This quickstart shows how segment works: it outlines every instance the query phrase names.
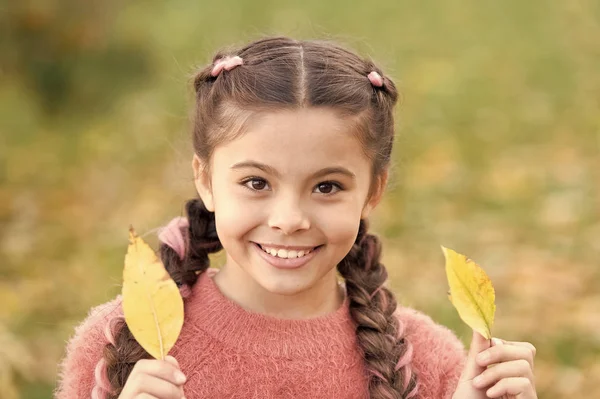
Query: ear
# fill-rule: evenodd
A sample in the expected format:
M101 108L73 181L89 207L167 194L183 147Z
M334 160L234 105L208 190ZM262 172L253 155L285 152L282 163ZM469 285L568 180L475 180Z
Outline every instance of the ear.
M207 171L208 169L206 166L194 152L192 163L193 170L195 186L198 193L208 211L214 212L214 201L212 193L212 189L210 181L210 177Z
M376 207L382 198L384 192L387 185L388 177L389 173L387 168L377 177L377 181L374 188L370 198L363 208L361 215L361 219L366 219L374 208Z

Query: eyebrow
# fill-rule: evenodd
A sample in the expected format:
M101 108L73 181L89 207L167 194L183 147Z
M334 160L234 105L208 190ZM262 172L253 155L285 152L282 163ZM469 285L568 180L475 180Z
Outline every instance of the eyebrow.
M270 174L279 178L281 175L276 169L271 166L254 161L244 161L235 164L231 166L231 169L256 168L261 170L266 173ZM312 177L319 177L324 176L330 174L342 174L347 176L352 179L356 178L355 174L346 168L339 166L333 166L324 168L314 173Z

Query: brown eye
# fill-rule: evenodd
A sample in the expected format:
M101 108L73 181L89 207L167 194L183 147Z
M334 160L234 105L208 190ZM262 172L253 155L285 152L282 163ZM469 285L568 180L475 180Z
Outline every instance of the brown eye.
M266 183L265 181L258 180L254 180L253 179L252 184L253 189L260 190L264 188Z
M330 194L343 190L343 187L338 183L331 181L327 181L329 182L323 182L319 183L316 187L320 192L322 194ZM334 190L337 189L337 191Z
M320 183L318 186L318 187L321 192L322 193L327 194L331 192L332 190L332 184L330 183Z
M245 186L249 189L256 191L261 191L266 187L267 183L264 179L257 178L253 178L245 181L243 184ZM250 185L247 184L250 183Z

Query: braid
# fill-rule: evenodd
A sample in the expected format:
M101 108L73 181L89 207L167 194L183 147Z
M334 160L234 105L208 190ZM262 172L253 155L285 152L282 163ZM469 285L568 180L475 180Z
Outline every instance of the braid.
M206 271L209 266L209 258L208 254L220 251L222 247L216 231L215 220L215 214L207 210L200 198L187 201L186 208L186 212L188 216L189 227L186 233L184 230L184 236L187 242L187 250L185 258L181 260L177 252L167 245L161 244L159 248L159 253L164 265L172 279L180 286L186 285L191 286L196 282L199 273Z
M222 249L216 230L214 213L207 210L200 198L187 201L186 210L190 226L182 232L187 244L186 254L183 261L174 249L162 242L159 248L160 257L168 273L180 288L183 297L186 297L190 287L196 282L199 274L207 270L210 264L208 253L217 252ZM109 399L116 399L122 391L128 377L137 361L152 358L137 342L129 330L123 317L116 317L107 324L105 334L109 343L104 347L103 356L99 365L105 364L105 370L97 370L96 376L97 384L109 393L105 396ZM107 380L110 386L106 387L99 381Z
M358 234L354 245L347 256L338 265L338 270L345 280L351 315L357 325L356 333L359 345L363 352L369 376L369 396L374 399L387 398L385 399L410 398L415 397L417 390L417 376L411 371L412 346L404 337L404 327L394 314L397 307L397 303L394 294L384 286L388 276L385 267L380 263L381 243L375 235L367 234L368 221L364 219L360 221Z

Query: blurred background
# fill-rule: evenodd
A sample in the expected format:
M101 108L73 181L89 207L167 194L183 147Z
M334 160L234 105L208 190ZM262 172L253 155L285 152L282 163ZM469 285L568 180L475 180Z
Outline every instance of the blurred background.
M472 335L448 300L442 244L472 258L486 270L496 288L497 312L493 335L512 341L531 341L537 348L535 371L539 398L600 397L600 166L600 2L592 0L421 1L395 0L363 2L304 0L299 6L270 0L204 1L181 0L144 2L55 0L2 1L0 7L0 396L5 399L51 397L66 341L90 308L118 295L130 223L156 248L154 229L183 212L183 203L195 194L192 181L189 118L193 98L189 78L196 65L206 65L221 46L239 45L269 34L332 39L373 58L398 85L404 99L398 109L394 175L387 195L372 219L373 230L384 238L384 259L390 274L390 284L403 305L415 307L453 330L468 347Z

